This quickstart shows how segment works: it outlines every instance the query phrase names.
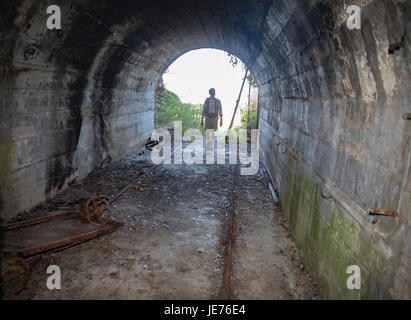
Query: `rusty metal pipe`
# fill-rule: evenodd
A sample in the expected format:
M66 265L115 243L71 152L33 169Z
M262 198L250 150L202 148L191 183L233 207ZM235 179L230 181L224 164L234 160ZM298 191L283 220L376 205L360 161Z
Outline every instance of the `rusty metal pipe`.
M322 192L321 194L321 198L325 199L326 200L334 198L333 197L333 195L325 196Z
M372 215L381 215L394 217L398 217L398 213L395 211L380 209L375 208L371 208L370 210L369 208L369 214Z

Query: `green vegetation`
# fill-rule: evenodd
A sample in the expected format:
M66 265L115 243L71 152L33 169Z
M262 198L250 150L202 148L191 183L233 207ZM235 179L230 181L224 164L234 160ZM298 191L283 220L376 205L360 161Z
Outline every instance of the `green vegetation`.
M1 144L0 147L0 220L4 218L4 216L2 217L3 210L5 205L4 200L12 198L13 188L14 179L12 171L12 165L15 160L16 154L16 145L12 142L13 143Z
M173 123L175 121L182 121L183 131L184 132L189 129L198 129L202 131L201 125L202 105L195 105L188 103L183 103L178 96L174 93L164 88L164 93L165 97L163 98L159 107L157 108L156 125L160 127Z
M239 134L239 129L247 129L247 142L251 144L251 129L257 129L257 114L256 107L254 106L250 106L250 110L248 115L248 108L246 107L240 109L241 120L241 125L236 127L230 130L237 132L235 133ZM239 137L239 141L242 141L241 137Z
M247 107L240 109L241 119L241 128L246 129L256 129L257 127L257 112L255 109L257 108L254 106L250 106L250 110L249 115L248 117L248 112Z

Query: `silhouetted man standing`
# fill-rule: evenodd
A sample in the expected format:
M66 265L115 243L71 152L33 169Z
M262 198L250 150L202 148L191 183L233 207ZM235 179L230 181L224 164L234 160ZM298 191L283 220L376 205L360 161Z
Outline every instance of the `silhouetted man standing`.
M215 89L211 88L209 91L210 97L207 98L203 106L202 118L201 123L202 127L204 124L204 117L205 119L205 127L206 131L207 139L207 150L213 149L212 148L214 140L214 131L218 129L218 117L220 117L220 126L224 125L222 121L223 116L222 111L222 107L221 103L219 99L215 98Z

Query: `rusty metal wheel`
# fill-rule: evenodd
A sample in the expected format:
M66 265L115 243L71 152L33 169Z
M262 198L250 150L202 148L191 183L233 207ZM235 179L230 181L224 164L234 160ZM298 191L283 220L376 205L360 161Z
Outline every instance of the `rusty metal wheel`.
M105 225L111 221L111 209L108 201L109 197L102 195L100 196L96 196L89 199L86 205L80 212L80 216L83 220L88 222L94 225Z
M9 258L2 259L1 266L1 271L0 284L1 294L6 296L15 294L20 292L25 289L30 278L31 271L28 263L23 259L19 257L11 257Z

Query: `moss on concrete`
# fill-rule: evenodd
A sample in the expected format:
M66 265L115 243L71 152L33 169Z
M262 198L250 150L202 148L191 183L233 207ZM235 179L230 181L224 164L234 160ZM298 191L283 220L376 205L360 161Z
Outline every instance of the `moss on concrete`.
M321 185L308 175L302 168L298 168L296 163L293 161L289 163L286 193L282 196L284 212L289 220L290 225L295 234L297 243L303 251L307 264L314 274L321 287L326 298L335 299L373 299L381 297L382 284L387 268L387 259L379 243L354 220L345 210L332 200L323 200L320 195ZM351 290L346 287L347 280L350 275L346 273L349 265L358 265L361 270L361 290ZM333 201L325 206L324 201Z
M6 144L1 144L0 147L0 218L2 218L4 214L4 210L6 206L6 201L12 197L13 189L13 177L12 168L13 160L15 157L16 149L16 145L13 143Z

